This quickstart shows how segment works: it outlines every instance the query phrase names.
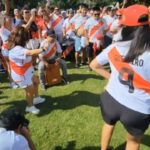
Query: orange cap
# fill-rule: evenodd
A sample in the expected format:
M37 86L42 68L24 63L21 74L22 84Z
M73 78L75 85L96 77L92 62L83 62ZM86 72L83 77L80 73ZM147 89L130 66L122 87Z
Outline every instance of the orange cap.
M133 5L121 10L120 12L122 15L122 17L119 22L120 24L128 26L138 26L142 25L149 24L149 21L141 22L138 21L140 17L144 15L148 15L148 9L147 7L143 5L136 4L134 5Z
M116 15L122 15L124 9L118 9L116 13Z

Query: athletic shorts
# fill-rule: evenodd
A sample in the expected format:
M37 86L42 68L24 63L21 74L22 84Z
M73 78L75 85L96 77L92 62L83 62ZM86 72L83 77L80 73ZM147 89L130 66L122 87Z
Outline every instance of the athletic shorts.
M26 77L22 77L22 80L18 81L16 81L13 79L14 82L18 87L23 89L28 87L29 86L33 84L33 79L32 81L33 76L33 72L32 74L29 74L31 75L27 77L26 75Z
M76 37L75 40L75 50L76 52L80 52L82 47L81 46L81 37Z
M130 109L117 102L106 90L101 96L101 98L100 105L103 118L106 123L111 125L115 125L117 121L120 121L123 125L127 131L129 133L133 136L142 136L148 127L150 122L150 115L144 114Z
M88 43L90 44L86 47L87 55L88 58L93 57L93 52L94 54L93 47L93 43Z
M21 82L15 82L19 87L20 88L24 89L25 88L26 88L31 85L33 84L32 78L28 78L28 79L20 81Z

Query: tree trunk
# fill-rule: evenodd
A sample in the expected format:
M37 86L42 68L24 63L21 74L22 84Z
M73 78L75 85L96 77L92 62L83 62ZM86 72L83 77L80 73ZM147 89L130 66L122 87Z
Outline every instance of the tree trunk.
M5 0L5 2L4 2L6 14L9 15L10 11L10 0Z

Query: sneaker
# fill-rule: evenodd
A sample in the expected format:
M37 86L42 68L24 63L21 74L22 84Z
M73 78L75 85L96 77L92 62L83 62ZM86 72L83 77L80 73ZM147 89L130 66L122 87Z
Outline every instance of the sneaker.
M35 114L39 114L40 110L38 109L34 106L29 107L27 106L25 110L26 112Z
M80 64L75 64L75 68L79 68L80 66Z
M70 83L67 78L62 77L62 81L66 84L69 84Z
M20 87L15 83L15 82L11 82L10 85L11 88L16 89Z
M47 88L47 86L43 84L42 83L41 88L45 91Z
M115 149L111 146L110 146L106 149L109 150L113 150Z
M45 98L41 98L40 96L38 97L37 97L33 99L33 103L34 105L39 104L45 102Z
M6 70L4 69L0 69L0 73L6 73Z
M88 64L86 62L82 62L81 65L82 66L84 66Z

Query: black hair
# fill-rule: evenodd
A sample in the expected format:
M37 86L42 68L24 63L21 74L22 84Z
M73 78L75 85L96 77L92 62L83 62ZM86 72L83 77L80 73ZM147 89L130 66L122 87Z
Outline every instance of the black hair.
M112 9L111 5L110 7L109 5L106 9L106 11L111 11Z
M135 59L146 51L150 50L150 27L147 23L146 25L138 26L133 39L131 43L130 49L129 50L124 60L127 62L133 62L134 60ZM149 22L148 21L148 15L144 15L140 17L138 21L138 22L143 23Z
M29 122L21 112L22 111L20 111L16 109L12 108L10 109L11 108L4 110L5 111L1 112L0 117L0 127L5 128L7 130L14 130L19 129L17 128L21 125L22 126L28 126Z
M81 3L77 6L83 8L87 8L88 10L88 5L84 3Z
M19 26L15 28L11 33L8 39L8 42L12 43L16 45L20 45L20 46L24 47L29 40L30 39L30 35L28 31L23 27L21 26Z
M137 28L138 27L126 26L124 27L123 27L121 32L122 40L120 41L126 41L133 40L134 36L135 36L135 32Z
M92 10L95 11L100 11L100 8L98 7L93 7Z

